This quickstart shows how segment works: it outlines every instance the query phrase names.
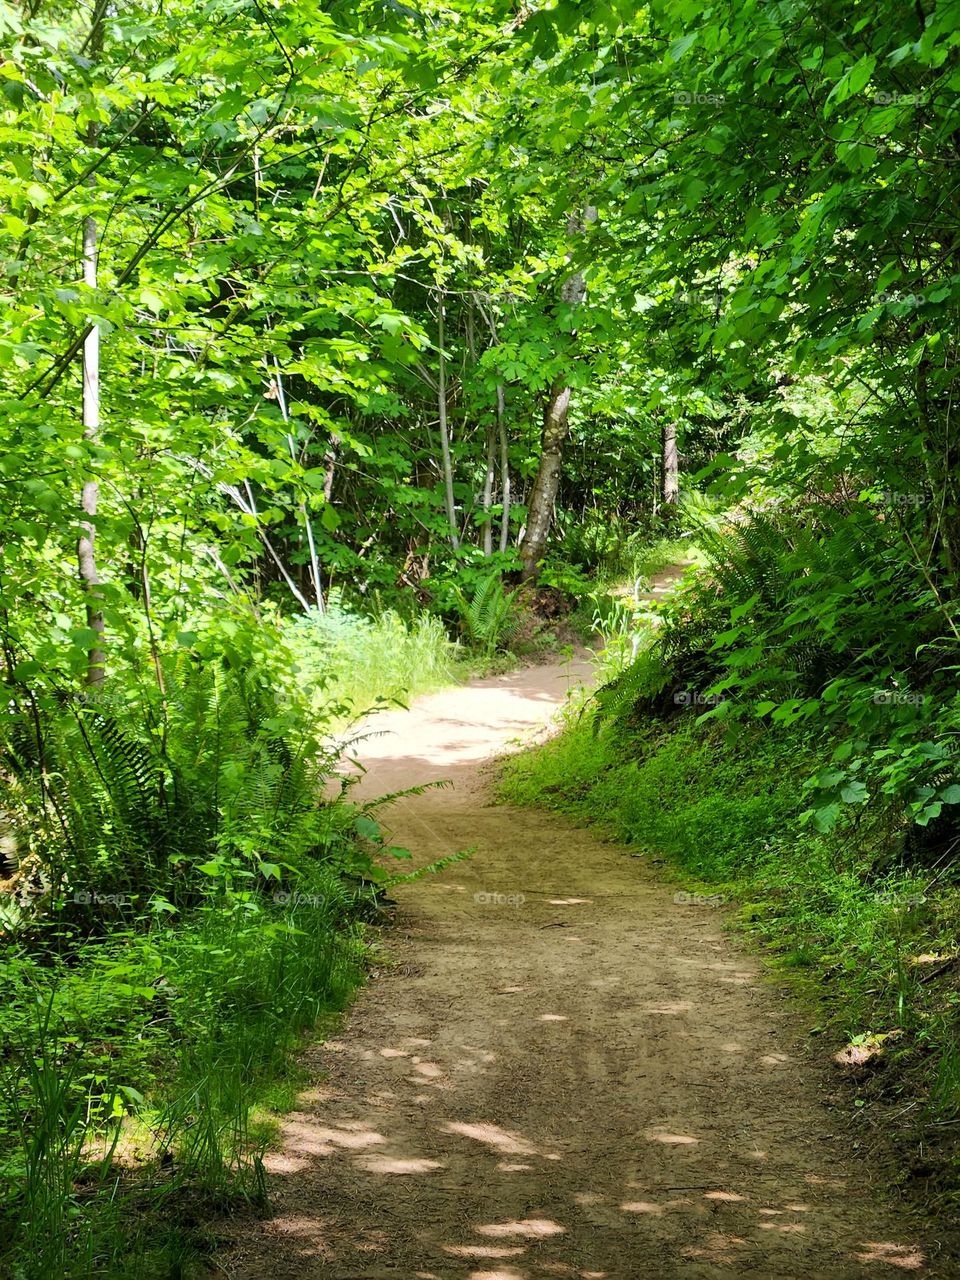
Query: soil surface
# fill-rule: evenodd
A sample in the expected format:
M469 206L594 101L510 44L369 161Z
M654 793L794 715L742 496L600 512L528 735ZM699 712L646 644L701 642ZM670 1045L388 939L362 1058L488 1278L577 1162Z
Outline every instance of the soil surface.
M339 1037L311 1050L307 1060L317 1082L283 1123L283 1148L267 1157L275 1217L237 1230L222 1267L232 1279L503 1280L758 1277L762 1280L960 1274L939 1249L935 1234L874 1185L884 1179L857 1150L857 1129L827 1095L833 1079L810 1055L800 1035L796 1005L723 928L724 910L665 881L648 861L558 817L493 802L483 765L547 722L572 682L589 677L587 663L532 667L423 698L411 710L382 713L363 749L368 796L444 778L452 786L403 799L390 811L393 836L422 862L473 845L473 858L398 891L397 927L385 933L385 961L356 1002Z

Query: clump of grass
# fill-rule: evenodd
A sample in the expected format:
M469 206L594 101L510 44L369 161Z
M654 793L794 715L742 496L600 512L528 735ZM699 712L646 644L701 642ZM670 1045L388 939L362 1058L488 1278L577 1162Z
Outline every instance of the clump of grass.
M296 1070L292 1056L305 1033L330 1026L362 977L364 946L361 928L349 911L349 892L335 877L319 869L299 879L296 892L252 901L247 895L212 902L181 924L85 945L67 960L20 965L17 998L0 1009L0 1028L7 1050L0 1075L0 1177L5 1191L0 1241L0 1264L25 1280L98 1275L179 1274L143 1271L147 1258L167 1258L176 1240L157 1215L184 1195L211 1208L241 1201L259 1207L266 1201L262 1157L270 1133L265 1118ZM134 1153L142 1176L130 1169Z
M314 703L328 712L331 707L340 708L340 718L358 714L384 701L404 701L448 684L455 679L460 655L458 646L451 641L440 618L425 612L409 621L390 608L371 619L342 608L335 601L323 615L315 612L291 620L286 626L286 635L293 649L301 677Z

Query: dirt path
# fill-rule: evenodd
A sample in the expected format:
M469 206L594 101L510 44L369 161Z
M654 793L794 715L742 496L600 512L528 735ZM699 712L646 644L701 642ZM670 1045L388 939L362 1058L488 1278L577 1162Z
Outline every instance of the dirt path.
M491 805L479 767L519 734L546 720L583 667L545 666L443 692L378 720L384 733L365 749L370 795L443 776L455 786L402 801L392 815L395 837L426 859L475 844L475 858L401 891L397 927L385 939L392 960L361 994L340 1038L311 1052L319 1084L285 1122L285 1148L268 1159L276 1217L244 1234L225 1269L236 1280L324 1277L336 1280L540 1280L547 1278L759 1277L763 1280L954 1274L900 1206L878 1204L840 1113L827 1106L794 1028L793 1008L726 933L719 909L685 903L640 860L555 816Z

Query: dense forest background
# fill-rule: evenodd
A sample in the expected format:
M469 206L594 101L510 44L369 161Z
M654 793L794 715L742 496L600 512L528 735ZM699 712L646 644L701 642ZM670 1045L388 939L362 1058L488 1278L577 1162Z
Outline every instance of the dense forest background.
M757 501L813 498L893 531L943 599L957 541L949 415L952 348L953 13L941 6L907 20L877 7L850 25L808 6L764 6L707 21L677 5L627 16L607 4L514 12L508 5L429 11L382 4L329 8L307 18L295 8L5 13L5 309L8 658L69 679L90 664L93 683L167 640L176 621L216 599L269 601L284 610L322 610L331 591L392 601L429 577L431 600L483 558L533 578L549 560L544 515L556 505L557 539L584 562L622 520L627 533L650 522L676 499L675 450L688 474L721 476ZM76 538L80 507L80 572L62 572ZM56 603L37 580L56 566Z
M748 880L764 939L858 993L843 1033L901 1037L908 1087L933 1100L932 1124L953 1124L960 1102L952 963L960 905L951 887L957 840L960 624L960 451L955 420L960 294L960 4L754 0L708 9L687 0L434 3L243 0L77 5L0 3L0 435L0 602L3 1047L0 1140L9 1192L3 1246L22 1275L129 1274L131 1256L163 1275L196 1245L141 1216L141 1236L118 1224L115 1154L131 1143L213 1195L262 1198L261 1137L250 1112L302 1030L345 1002L363 967L363 931L405 850L392 849L376 810L330 792L345 725L368 706L447 679L461 652L487 667L506 651L562 643L592 620L611 652L588 751L577 730L509 784L526 799L576 776L608 812L620 768L649 768L643 787L692 799L731 778L729 800L656 833L638 811L620 818L630 838L653 837L708 881ZM644 575L672 559L701 563L654 629L641 624Z

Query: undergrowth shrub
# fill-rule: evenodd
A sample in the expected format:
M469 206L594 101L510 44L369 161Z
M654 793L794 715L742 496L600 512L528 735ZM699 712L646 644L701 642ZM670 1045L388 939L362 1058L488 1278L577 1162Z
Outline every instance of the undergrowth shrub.
M546 581L562 580L564 572L578 574L595 589L599 585L621 582L642 585L652 577L671 565L696 560L698 555L692 534L680 532L665 534L662 526L632 526L616 515L597 510L585 513L584 517L567 525L546 564Z
M192 1252L191 1234L174 1225L185 1197L197 1207L264 1202L263 1151L269 1134L256 1109L289 1070L302 1034L334 1018L363 974L366 921L378 917L390 884L439 869L449 858L407 874L392 873L389 864L410 854L389 844L379 824L379 802L353 803L350 777L339 772L348 702L364 697L338 666L337 633L370 638L368 680L388 650L398 679L419 648L437 660L437 679L452 649L435 619L411 628L392 616L375 623L328 618L326 648L259 619L223 612L181 633L179 645L158 653L149 675L120 671L103 688L72 695L53 682L13 687L0 728L0 849L6 861L0 896L0 1200L0 1272L18 1279L175 1274Z
M499 651L505 651L518 629L520 620L514 592L506 589L499 575L490 574L478 579L469 593L458 585L453 588L453 598L458 617L459 630L466 644L484 659L489 660Z
M651 716L670 719L692 705L709 719L763 718L774 724L804 723L830 743L826 755L812 762L808 776L809 820L824 831L838 821L845 806L863 804L873 795L904 806L912 821L923 828L941 818L946 807L960 802L953 751L960 726L960 703L951 674L960 645L954 634L954 607L937 598L920 567L903 554L896 531L867 509L844 512L825 507L799 515L758 513L741 526L702 529L699 541L711 558L708 570L690 578L666 609L654 643L599 696L601 714L627 727ZM936 847L946 847L947 824L935 827Z

